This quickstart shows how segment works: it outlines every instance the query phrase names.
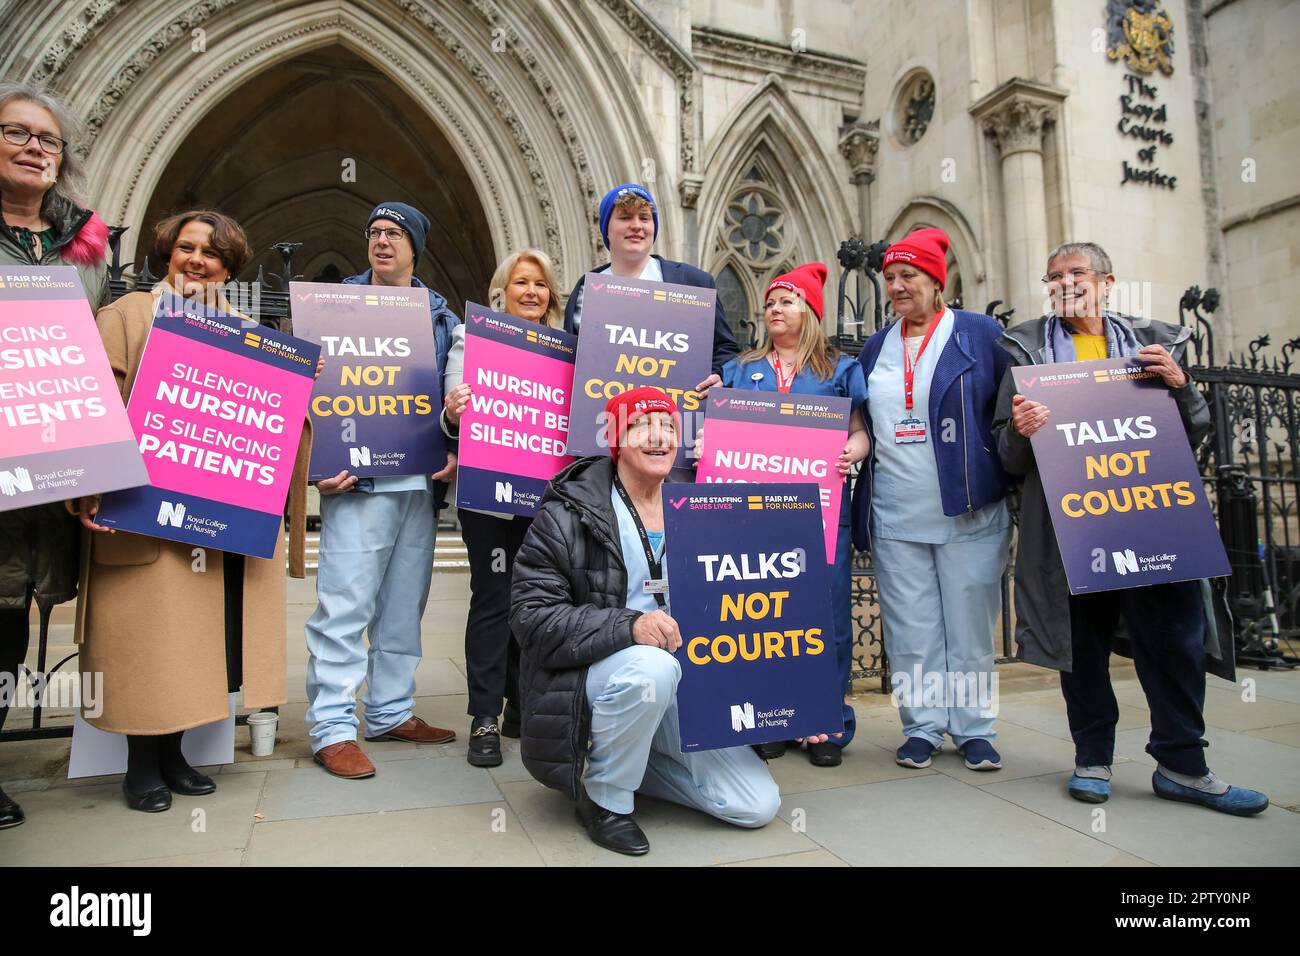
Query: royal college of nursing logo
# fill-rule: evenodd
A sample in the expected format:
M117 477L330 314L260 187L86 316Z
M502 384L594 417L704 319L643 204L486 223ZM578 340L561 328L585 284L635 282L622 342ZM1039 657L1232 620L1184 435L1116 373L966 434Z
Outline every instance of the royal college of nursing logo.
M1150 74L1158 70L1167 77L1173 73L1173 25L1169 14L1158 5L1158 0L1107 0L1107 55L1110 60L1123 60L1130 69L1141 74Z

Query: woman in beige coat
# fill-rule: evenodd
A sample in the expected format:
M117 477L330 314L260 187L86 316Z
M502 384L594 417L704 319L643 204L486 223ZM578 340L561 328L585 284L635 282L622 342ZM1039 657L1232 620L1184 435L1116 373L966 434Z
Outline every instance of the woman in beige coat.
M128 735L129 757L123 788L129 807L153 813L170 808L172 792L197 796L215 791L215 782L188 765L181 752L181 736L186 729L228 718L228 693L242 686L245 707L272 707L285 702L285 548L279 541L273 558L264 560L130 533L117 533L94 522L98 498L82 498L75 508L85 529L76 630L84 671L103 673L103 714L87 721L102 730ZM219 212L191 211L167 219L157 227L155 253L167 263L167 278L151 292L133 292L98 311L97 324L124 400L129 396L150 329L158 294L171 289L231 313L220 289L249 259L248 243L239 225ZM305 431L298 450L290 498L290 575L304 577L305 493L311 434Z

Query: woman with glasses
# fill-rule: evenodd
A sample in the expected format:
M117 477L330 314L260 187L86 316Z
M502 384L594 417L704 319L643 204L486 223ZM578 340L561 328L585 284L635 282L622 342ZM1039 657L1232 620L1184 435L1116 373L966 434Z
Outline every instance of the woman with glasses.
M70 265L76 267L92 310L104 303L107 293L107 226L82 200L83 175L70 141L76 137L76 120L64 104L37 88L15 83L1 83L0 96L0 266ZM33 599L46 617L54 605L73 599L76 593L79 536L76 523L60 502L0 512L0 682L13 686L29 647L29 613ZM21 807L0 791L0 829L20 825L25 818ZM4 725L9 702L0 698L0 729Z

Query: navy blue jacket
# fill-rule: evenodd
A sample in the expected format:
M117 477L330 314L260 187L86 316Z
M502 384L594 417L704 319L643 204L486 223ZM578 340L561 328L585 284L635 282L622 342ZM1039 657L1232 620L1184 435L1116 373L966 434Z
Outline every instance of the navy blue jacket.
M439 373L436 409L441 409L443 402L443 378L452 342L453 330L462 320L452 311L444 297L426 286L418 277L412 276L411 283L412 287L427 289L429 295ZM435 481L433 485L435 508L440 509L446 506L446 491L449 485L445 482ZM369 269L360 274L342 279L344 284L373 285L373 270ZM373 479L361 478L353 490L368 491L373 488ZM454 453L458 450L455 439L447 439L447 450Z
M956 516L982 508L1007 496L1011 483L1001 465L992 428L1000 384L1011 358L997 342L1004 329L995 319L982 314L953 310L955 322L952 334L937 362L929 392L928 435L935 455L944 515ZM853 494L852 529L854 546L859 550L869 550L871 494L877 442L868 408L864 414L872 448ZM868 383L886 336L892 326L888 326L869 338L859 356ZM948 420L956 429L957 441L941 441ZM893 440L887 434L879 440Z
M727 319L720 296L715 307L715 324L712 361L712 371L720 375L722 367L732 358L738 355L739 349ZM708 272L687 264L665 259L656 255L661 267L664 282L710 289L716 288L714 279ZM585 273L576 283L566 303L564 326L565 331L576 334L578 330L573 320L579 292L584 287ZM603 273L611 268L608 263L590 271Z

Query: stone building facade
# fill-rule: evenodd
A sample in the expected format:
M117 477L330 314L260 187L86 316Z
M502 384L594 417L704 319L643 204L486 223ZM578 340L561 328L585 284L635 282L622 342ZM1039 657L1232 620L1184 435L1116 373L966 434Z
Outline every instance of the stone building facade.
M659 253L700 264L715 275L734 324L755 321L769 276L801 261L823 258L837 283L836 249L844 238L893 239L920 225L940 226L953 238L948 296L977 311L996 298L1020 320L1041 314L1044 252L1065 238L1101 241L1111 252L1121 283L1117 305L1172 321L1184 287L1215 285L1225 293L1221 338L1236 349L1258 333L1295 334L1300 222L1296 175L1287 168L1300 143L1300 81L1287 53L1300 34L1300 4L1281 0L438 0L11 0L0 5L0 73L49 85L84 117L92 203L110 223L125 225L124 253L138 262L152 223L167 212L196 204L215 205L243 221L267 271L280 263L273 242L300 241L294 269L310 279L350 273L364 267L363 216L379 199L403 198L427 210L435 224L418 273L454 301L483 300L494 263L513 248L536 244L555 258L565 288L603 256L594 209L607 186L628 180L647 183L661 203Z

